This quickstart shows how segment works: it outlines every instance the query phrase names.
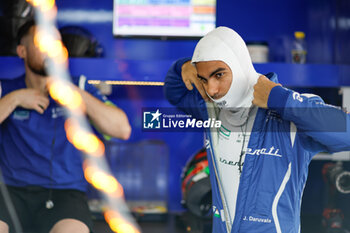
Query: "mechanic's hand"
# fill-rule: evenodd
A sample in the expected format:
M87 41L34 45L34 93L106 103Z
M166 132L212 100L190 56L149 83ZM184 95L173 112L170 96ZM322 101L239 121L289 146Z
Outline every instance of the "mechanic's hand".
M16 95L18 103L18 107L19 106L26 109L32 109L36 111L42 115L47 108L49 104L49 97L45 96L39 91L35 89L27 88L24 89L21 89L16 91Z
M181 73L183 81L186 86L188 90L193 90L193 85L192 85L193 83L205 101L209 101L209 99L204 89L202 84L199 80L197 76L197 72L195 67L191 64L191 61L188 61L182 65L182 71Z
M267 109L268 106L267 105L269 96L271 91L273 87L278 86L278 85L281 86L281 84L278 84L271 81L266 77L263 75L261 75L258 79L257 83L254 86L253 99L252 103L258 107Z

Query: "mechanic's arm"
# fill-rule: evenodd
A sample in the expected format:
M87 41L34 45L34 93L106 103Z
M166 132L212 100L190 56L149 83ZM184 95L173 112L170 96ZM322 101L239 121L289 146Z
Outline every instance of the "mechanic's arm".
M197 74L195 69L190 62L190 58L182 58L173 63L168 72L165 78L164 90L165 96L170 103L196 118L200 119L201 115L199 109L200 105L205 103L202 98L207 98L201 83L200 82L197 77Z
M131 127L127 117L123 110L113 105L106 104L87 92L78 88L77 88L82 96L86 106L86 112L89 118L99 131L104 134L114 137L126 140L129 139L131 132Z
M277 111L283 119L288 120L294 123L299 131L301 131L310 137L315 141L326 147L328 152L334 153L335 152L350 150L350 115L339 108L331 105L325 104L319 96L307 94L300 94L291 90L284 88L279 85L272 82L265 77L260 77L254 88L254 97L253 104L254 104L260 107L267 108Z
M42 95L38 90L26 88L27 89L20 89L9 93L1 98L0 99L0 125L17 107L21 107L27 109L32 109L36 111L41 114L45 111L49 104L49 100L47 96Z

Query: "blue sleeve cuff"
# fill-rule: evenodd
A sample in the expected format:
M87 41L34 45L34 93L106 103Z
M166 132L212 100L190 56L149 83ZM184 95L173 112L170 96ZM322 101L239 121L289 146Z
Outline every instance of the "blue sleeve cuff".
M277 111L282 117L287 100L289 96L290 92L289 90L280 86L277 86L273 87L269 95L268 102L267 104L268 108Z
M186 62L191 60L191 57L185 57L187 58L182 58L176 61L175 66L175 72L181 76L181 72L183 64L186 63Z

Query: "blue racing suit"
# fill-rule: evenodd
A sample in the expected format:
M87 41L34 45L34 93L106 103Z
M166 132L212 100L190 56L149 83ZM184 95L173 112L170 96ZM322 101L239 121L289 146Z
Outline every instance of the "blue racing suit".
M324 103L320 96L298 93L280 86L276 86L271 90L268 101L268 109L258 109L249 141L240 181L236 203L235 216L232 227L227 216L227 205L222 193L222 182L219 177L217 148L216 147L218 134L212 130L206 130L206 143L212 189L213 214L213 233L220 233L282 233L296 233L300 231L300 209L302 196L308 172L308 166L313 156L319 152L336 152L350 150L350 115L338 108ZM181 59L174 63L168 72L165 81L165 95L169 102L197 119L218 118L219 109L212 103L206 103L202 98L197 90L188 91L181 77L181 66L190 59ZM270 73L266 75L271 81L278 82L276 73Z

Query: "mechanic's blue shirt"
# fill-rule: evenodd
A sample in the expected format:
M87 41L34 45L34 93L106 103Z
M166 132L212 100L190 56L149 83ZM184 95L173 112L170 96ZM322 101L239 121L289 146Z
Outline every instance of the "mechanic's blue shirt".
M9 116L0 126L0 167L7 185L23 187L24 186L39 186L47 188L68 189L74 189L86 191L87 183L84 178L82 167L82 160L81 153L67 140L64 126L66 110L50 98L50 104L42 115L34 110L30 110L18 107ZM24 76L11 80L4 80L0 81L1 90L0 94L2 97L11 92L26 87L24 80ZM93 86L87 83L85 77L73 78L73 82L78 86L102 101L106 102L106 98Z
M307 177L309 163L315 154L322 151L331 153L350 150L350 115L338 108L324 103L320 97L309 94L301 94L277 85L271 90L268 101L268 109L258 109L249 141L240 181L236 205L235 219L232 226L227 216L227 206L225 198L222 194L222 181L219 176L221 172L217 166L218 156L216 143L218 134L209 130L206 133L206 143L212 190L213 214L213 233L298 233L300 229L300 208L303 191ZM215 113L217 109L213 104L205 102L197 90L188 91L181 77L181 66L191 58L184 58L174 63L166 76L164 89L166 98L173 104L194 117L199 119L216 118ZM277 75L273 73L265 75L272 81L277 82Z

